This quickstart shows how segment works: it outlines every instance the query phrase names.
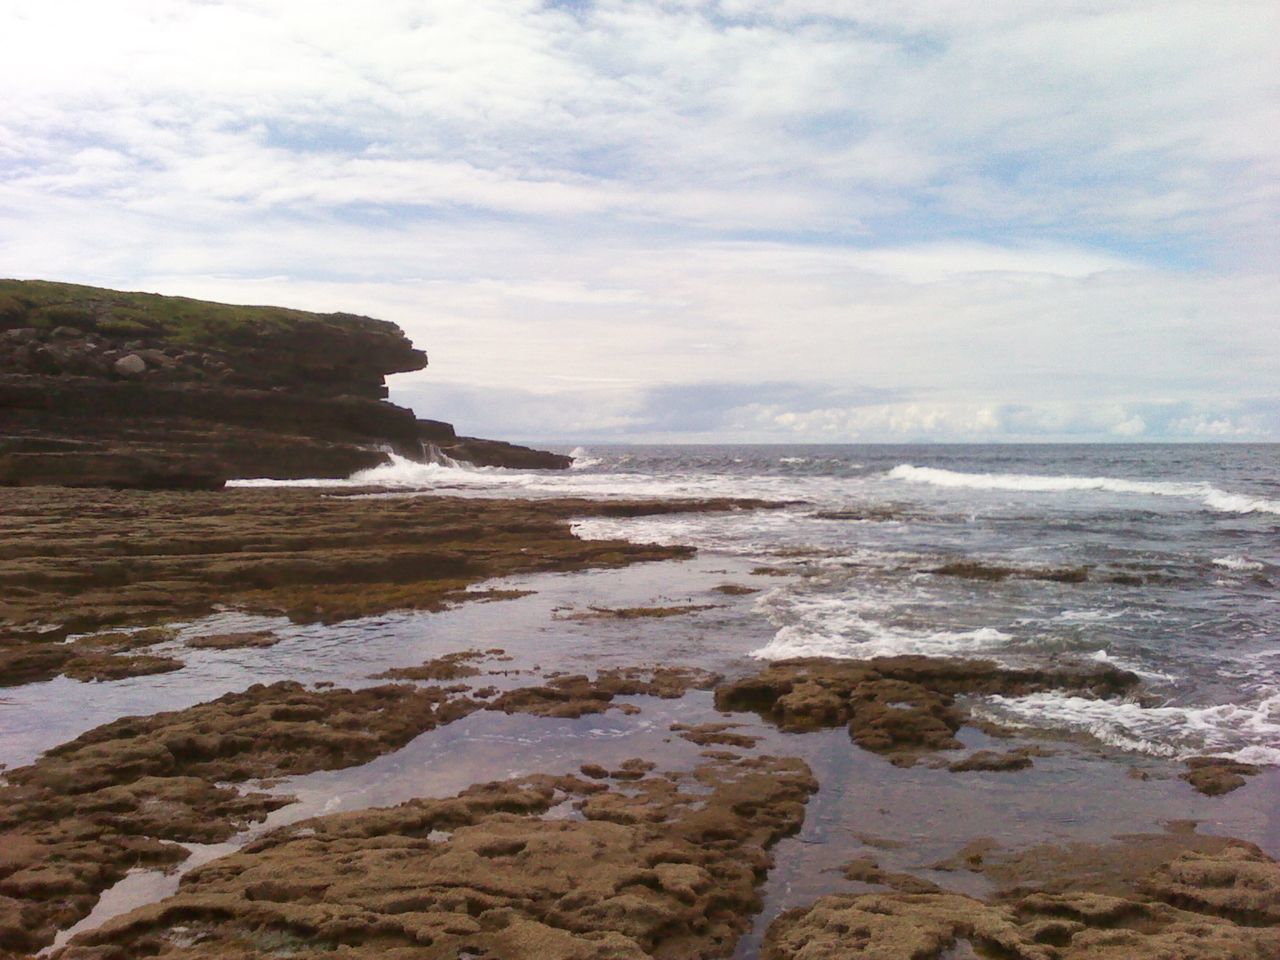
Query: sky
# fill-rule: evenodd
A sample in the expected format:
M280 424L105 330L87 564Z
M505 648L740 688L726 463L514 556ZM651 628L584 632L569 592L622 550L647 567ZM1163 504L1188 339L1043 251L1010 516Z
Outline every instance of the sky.
M841 442L1280 440L1280 5L1273 0L965 0L547 0L2 0L0 17L0 276L53 279L227 301L368 314L397 322L431 357L429 369L392 378L392 399L474 435L554 441Z

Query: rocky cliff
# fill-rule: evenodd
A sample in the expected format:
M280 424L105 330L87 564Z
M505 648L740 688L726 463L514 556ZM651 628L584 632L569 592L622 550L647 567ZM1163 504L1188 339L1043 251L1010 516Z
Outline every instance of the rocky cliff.
M0 484L138 487L217 487L233 477L340 477L386 462L391 452L419 460L441 455L483 465L541 468L567 468L570 458L503 443L456 436L451 424L417 418L413 412L386 402L385 375L424 368L428 358L392 323L349 314L318 314L275 307L239 306L41 281L0 280Z

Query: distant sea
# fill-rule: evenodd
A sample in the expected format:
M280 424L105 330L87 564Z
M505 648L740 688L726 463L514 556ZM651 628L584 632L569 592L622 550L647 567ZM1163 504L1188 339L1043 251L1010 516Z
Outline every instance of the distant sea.
M1143 695L1124 702L1096 701L1059 693L984 700L979 711L1004 722L1088 733L1117 748L1176 758L1205 753L1280 765L1280 445L594 446L575 448L576 466L567 472L525 472L400 461L338 482L477 496L737 497L792 501L785 509L579 521L580 536L696 545L703 556L722 554L782 572L755 602L772 638L742 652L757 659L809 656L860 658L901 654L989 658L1008 663L1106 662L1136 672L1145 680Z

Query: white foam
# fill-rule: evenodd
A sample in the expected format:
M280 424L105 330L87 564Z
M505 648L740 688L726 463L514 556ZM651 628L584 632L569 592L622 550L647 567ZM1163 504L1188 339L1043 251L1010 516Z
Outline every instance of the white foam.
M592 456L586 448L581 446L576 446L569 454L572 460L571 469L579 470L600 465L605 462L603 458Z
M1224 491L1204 482L1166 482L1123 479L1119 478L988 473L967 473L901 463L888 472L888 477L892 479L947 488L1054 493L1081 491L1100 491L1116 493L1193 499L1214 510L1244 514L1255 513L1280 514L1280 501Z
M1224 557L1215 558L1211 561L1214 565L1238 572L1255 571L1264 569L1264 564L1241 556L1229 555Z
M1147 670L1142 665L1114 656L1104 649L1100 649L1090 654L1090 659L1131 672L1147 680L1174 682L1177 678L1170 674Z
M1127 750L1177 758L1204 755L1220 756L1251 763L1280 764L1280 737L1280 692L1268 691L1250 704L1222 704L1209 706L1145 707L1130 701L1098 700L1056 692L1044 692L1016 698L993 696L976 712L1004 722L1015 721L1027 726L1067 728L1088 734L1105 743Z
M866 615L878 607L888 608L883 602L853 603L846 597L818 596L798 596L780 587L761 598L756 605L779 628L768 644L751 652L753 658L769 660L814 656L849 659L910 654L941 656L962 656L1007 648L1014 637L992 627L963 630L915 631L882 623Z

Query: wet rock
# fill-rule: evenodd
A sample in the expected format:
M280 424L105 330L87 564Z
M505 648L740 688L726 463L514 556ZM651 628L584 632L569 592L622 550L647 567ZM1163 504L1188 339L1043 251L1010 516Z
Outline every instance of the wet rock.
M1001 885L989 902L949 893L904 890L891 894L831 896L781 916L767 931L763 956L771 960L860 956L890 958L936 957L965 948L1017 960L1217 960L1263 960L1280 954L1280 866L1253 846L1221 837L1197 836L1191 830L1175 829L1165 834L1130 836L1108 845L1039 846L997 856L990 846L970 866ZM850 879L893 885L871 860L859 860L845 870Z
M197 636L186 640L186 646L196 649L216 649L220 650L252 648L264 648L274 646L284 638L270 631L249 631L242 632Z
M695 668L671 667L632 667L603 670L593 679L583 675L571 675L550 678L547 684L521 688L505 692L487 705L486 709L510 713L525 713L537 716L573 718L617 708L626 711L626 707L613 703L616 697L641 695L672 699L682 696L690 689L710 689L721 679L719 675Z
M1181 774L1181 778L1189 783L1199 792L1208 796L1216 796L1228 793L1244 785L1246 777L1256 774L1261 768L1254 765L1217 757L1202 756L1190 758L1187 762L1187 771Z
M1280 926L1280 865L1253 846L1234 843L1217 850L1186 852L1154 871L1144 885L1144 890L1154 897L1179 908L1224 917L1241 924Z
M56 930L72 924L90 912L99 894L136 866L175 864L189 855L178 843L217 843L290 801L289 797L240 792L232 784L360 764L403 745L421 732L468 714L479 705L433 688L386 686L358 690L307 691L298 683L279 683L250 689L180 711L123 719L100 727L49 751L33 765L6 771L7 786L0 786L0 950L33 950L50 942Z
M947 956L947 951L979 948L984 954L1020 960L1264 960L1276 956L1280 948L1280 929L1251 928L1166 906L1091 895L1036 896L1020 902L996 905L954 894L891 894L823 897L812 906L785 913L768 928L762 953L763 960L834 960L852 957L906 960Z
M61 674L84 681L103 681L168 672L182 668L182 662L171 657L128 655L128 652L172 639L174 634L166 629L147 630L90 635L69 643L54 643L48 638L26 643L21 642L0 644L0 687L51 679Z
M0 639L25 623L79 632L121 623L143 623L199 616L222 604L258 613L287 615L298 621L330 621L400 609L436 609L500 596L467 589L484 579L547 570L567 571L689 556L689 548L580 540L569 530L569 519L620 506L579 500L518 501L436 498L374 499L332 496L306 489L234 489L220 493L0 488ZM58 654L18 655L13 675L28 675L37 660L52 665ZM732 501L670 505L677 510L730 508ZM667 506L658 501L633 505L638 512L661 513ZM17 653L0 653L0 676L5 662Z
M478 651L461 651L442 656L414 667L394 668L376 675L374 679L392 679L415 680L446 681L478 676L481 671L472 664L487 658L485 653Z
M691 777L651 776L629 783L626 793L574 778L535 777L474 787L450 799L411 801L398 807L318 818L283 829L185 876L177 896L122 916L76 938L60 956L68 960L114 960L144 953L160 957L189 956L195 943L201 956L261 955L272 931L289 931L288 950L360 958L407 956L438 960L466 957L695 958L727 956L761 903L757 887L770 862L769 847L802 824L805 800L816 786L802 762L770 757L705 764ZM582 820L540 818L565 797L577 798Z
M726 746L742 748L753 748L761 738L757 736L733 732L742 726L741 724L727 723L710 723L698 725L691 725L676 723L669 728L677 733L681 738L700 746Z
M907 656L856 661L802 659L774 662L757 675L722 685L716 691L716 705L720 710L752 710L787 731L802 731L847 724L851 739L864 748L884 755L897 764L910 765L925 753L961 747L954 735L969 718L966 709L954 699L963 694L1001 694L1014 697L1051 689L1071 690L1087 695L1110 696L1132 689L1139 681L1136 675L1104 665L1073 668L1007 668L985 660L955 660Z
M976 580L999 582L1009 578L1038 580L1065 583L1082 583L1088 581L1089 573L1087 567L1015 567L991 564L970 560L959 560L950 562L927 571L934 574Z
M556 619L569 620L612 619L626 620L643 619L659 619L683 615L709 609L715 609L715 605L703 605L687 604L668 606L646 606L621 608L591 607L586 611L557 615Z
M75 657L62 666L61 671L65 676L78 680L99 682L171 672L183 668L183 662L170 657L150 655L133 655L89 654Z
M995 772L1005 772L1026 769L1033 765L1032 748L1021 748L1002 753L988 750L980 750L959 761L949 764L948 769L952 772L970 772L974 771Z
M895 872L882 870L877 862L870 858L857 858L844 866L841 871L846 879L856 882L875 885L882 885L903 893L924 894L942 892L936 883L913 876L908 873Z

